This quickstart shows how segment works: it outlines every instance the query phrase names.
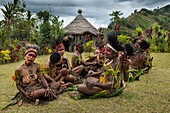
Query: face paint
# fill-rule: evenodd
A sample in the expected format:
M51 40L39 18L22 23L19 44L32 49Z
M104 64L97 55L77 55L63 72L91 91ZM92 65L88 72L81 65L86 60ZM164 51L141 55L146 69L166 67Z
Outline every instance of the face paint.
M30 63L34 62L34 61L37 56L34 52L28 52L25 56L25 61L26 63Z
M77 46L78 51L81 53L83 53L84 49L83 46L79 46L81 45Z
M100 53L102 53L106 52L106 48L104 47L100 49Z
M63 56L65 51L65 48L63 44L58 44L55 49L61 56Z
M28 53L27 56L35 58L38 57L34 54Z
M62 57L64 55L65 49L63 48L59 48L58 51L58 52Z
M58 51L62 51L66 49L63 48L58 48Z
M55 48L55 50L60 51L66 48L64 46L63 44L58 44Z

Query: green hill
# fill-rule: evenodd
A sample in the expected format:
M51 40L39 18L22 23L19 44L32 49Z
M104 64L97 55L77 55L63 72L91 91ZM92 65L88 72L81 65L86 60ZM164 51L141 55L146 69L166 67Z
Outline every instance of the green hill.
M164 29L169 30L170 28L169 29L170 23L170 5L166 5L166 6L152 10L150 10L143 8L139 11L135 10L134 13L133 13L125 19L125 24L122 26L128 31L134 30L135 28L140 27L141 27L141 28L146 30L147 29L153 25L153 23L157 23Z

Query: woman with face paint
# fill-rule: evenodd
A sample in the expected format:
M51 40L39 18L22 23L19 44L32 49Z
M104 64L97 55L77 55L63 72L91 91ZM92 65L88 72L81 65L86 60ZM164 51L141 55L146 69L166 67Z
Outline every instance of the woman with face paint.
M70 67L70 63L68 59L69 58L66 58L65 54L64 56L65 50L65 48L63 44L62 43L58 43L60 44L57 44L54 50L55 51L56 51L60 54L62 61L62 65L63 63L62 67L69 69Z
M47 97L47 98L49 97L49 93L51 89L50 88L43 74L40 74L40 64L35 62L34 62L37 56L37 52L36 48L32 46L27 46L26 49L24 56L24 60L25 60L15 71L16 85L23 98L22 98L24 101L24 98L29 101L31 102L35 102L36 105L39 104L40 98Z

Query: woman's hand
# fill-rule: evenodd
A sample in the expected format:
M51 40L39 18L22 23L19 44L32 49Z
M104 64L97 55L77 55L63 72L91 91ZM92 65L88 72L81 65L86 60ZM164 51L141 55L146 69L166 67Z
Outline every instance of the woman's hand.
M33 99L33 95L29 94L31 93L25 92L24 95L27 99Z
M50 89L51 88L47 87L45 93L45 95L43 96L48 97L50 93Z

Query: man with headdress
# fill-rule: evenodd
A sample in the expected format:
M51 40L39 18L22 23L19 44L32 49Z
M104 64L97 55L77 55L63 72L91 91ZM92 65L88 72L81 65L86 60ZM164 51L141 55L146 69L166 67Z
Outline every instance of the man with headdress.
M19 99L17 99L22 101L24 99L29 100L27 101L34 102L35 100L35 104L39 104L39 99L49 97L50 89L49 85L46 80L43 74L40 69L40 64L35 62L34 62L38 54L36 48L33 46L27 46L26 49L24 56L24 60L25 59L24 63L19 66L15 71L15 76L14 76L16 81L16 85L18 89L19 90L21 95L24 95Z
M123 75L122 78L123 84L125 79L126 82L129 78L129 71L130 71L129 67L133 69L138 69L139 65L140 67L144 61L143 56L145 54L134 54L134 50L135 50L131 44L120 43L117 39L117 37L113 34L115 33L112 32L108 33L107 38L107 43L108 41L107 47L111 49L108 49L106 53L108 54L106 55L109 59L113 59L113 63L111 63L111 65L115 70L115 66L119 63L120 67L119 68L122 75ZM111 52L108 51L112 50L111 51ZM115 54L112 53L114 52Z
M117 38L117 35L112 31L111 31L107 33L106 43L110 44L112 47L113 48L118 51L123 51L123 49L124 49L122 44L121 44Z
M120 56L122 57L121 60L122 61L121 64L122 65L121 68L123 75L124 75L126 80L128 80L129 72L129 71L132 72L131 70L135 70L138 71L139 69L143 69L146 67L145 65L147 61L149 64L150 66L150 63L149 62L152 61L152 57L151 59L149 53L148 55L148 50L150 46L149 43L144 40L144 37L143 39L141 38L135 38L132 42L132 46L131 44L127 44L123 43L122 44L118 41L116 36L115 36L113 32L111 32L107 34L107 41L111 46L114 49L118 51L119 55ZM110 55L105 55L108 56Z
M125 83L124 80L126 75L128 75L129 65L129 60L127 60L127 57L131 56L132 54L133 56L133 48L130 44L126 44L122 42L120 42L117 38L117 37L114 32L108 32L107 35L106 53L106 55L107 59L108 57L108 61L105 63L108 64L108 62L113 69L118 71L117 76L121 77L120 78L120 81L118 81L119 85L123 85L124 87Z

